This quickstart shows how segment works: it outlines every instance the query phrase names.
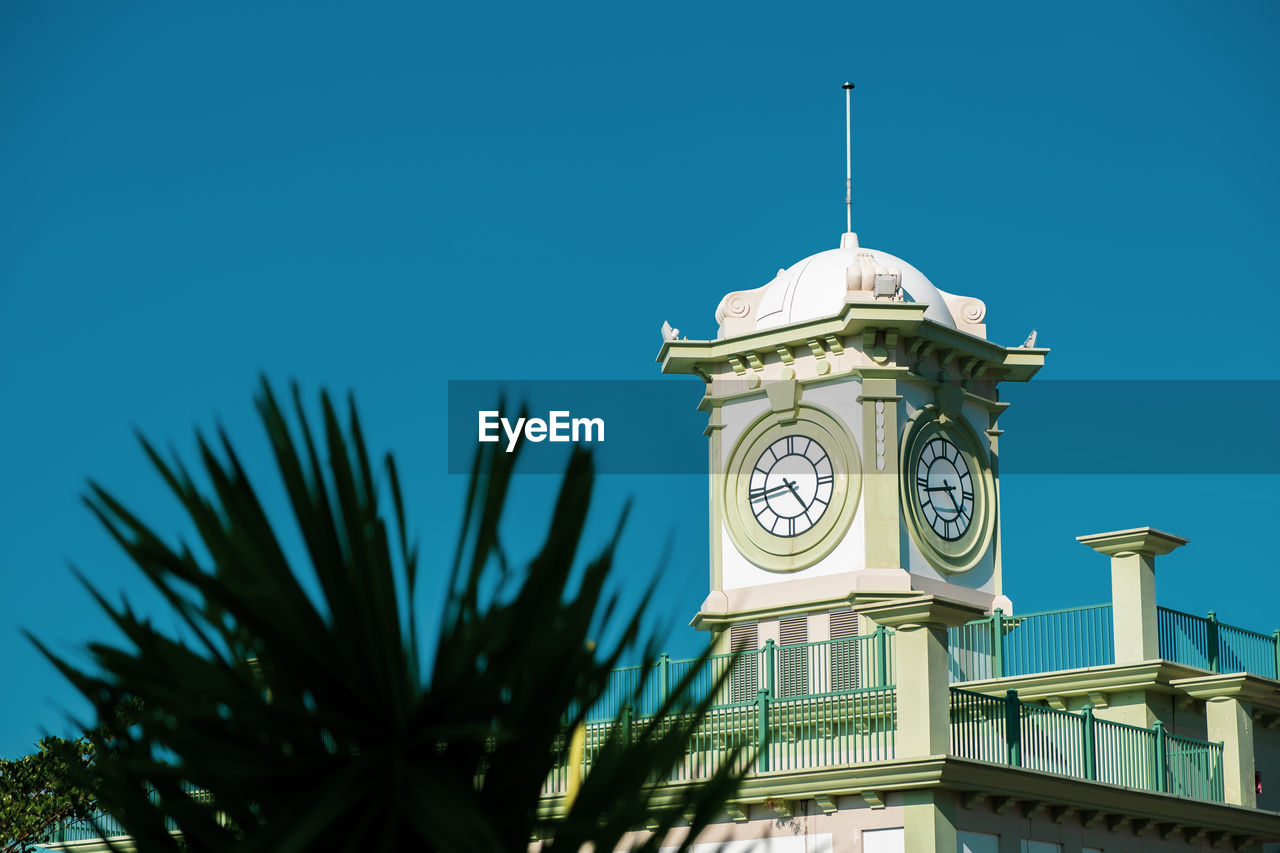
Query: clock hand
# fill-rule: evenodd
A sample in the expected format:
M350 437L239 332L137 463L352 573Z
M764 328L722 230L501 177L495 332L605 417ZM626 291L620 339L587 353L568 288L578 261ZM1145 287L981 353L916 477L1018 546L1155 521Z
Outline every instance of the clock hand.
M788 488L786 485L779 485L767 490L756 493L752 500L753 502L770 497L775 494L784 491Z
M796 488L795 483L784 478L783 477L783 482L786 487L790 489L796 499L800 504L802 508L807 508L807 507Z
M954 492L955 487L948 484L943 480L944 486L925 487L926 492L931 492L942 491L946 492L955 509L959 510L959 504L955 501Z

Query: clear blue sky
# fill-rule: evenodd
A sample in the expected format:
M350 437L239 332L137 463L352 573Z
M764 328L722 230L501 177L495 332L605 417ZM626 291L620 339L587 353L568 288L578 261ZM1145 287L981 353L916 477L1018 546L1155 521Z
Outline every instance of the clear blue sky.
M1034 326L1052 351L1043 379L1187 379L1186 394L1216 377L1274 380L1280 131L1280 7L1273 2L1012 4L598 4L134 4L9 1L0 14L0 583L0 755L18 755L82 706L18 632L26 626L64 652L109 631L66 567L73 560L105 591L162 613L77 500L88 476L105 483L165 531L181 524L131 437L134 428L189 453L194 428L225 424L272 495L251 397L258 373L356 393L374 445L397 451L418 535L452 541L461 481L444 473L444 403L447 378L651 378L664 318L695 338L715 335L714 308L724 292L764 284L778 268L835 244L843 227L843 79L855 80L855 226L864 244L907 258L942 288L983 297L993 340L1017 345ZM1274 541L1278 478L1018 476L1003 483L1007 590L1022 611L1107 600L1107 564L1073 541L1081 534L1150 523L1193 540L1158 568L1161 602L1269 632L1276 625L1277 557L1248 543ZM706 592L705 484L697 478L616 477L603 483L595 539L602 538L627 493L639 499L620 574L629 590L651 577L668 530L677 544L655 616L673 626L672 649L691 652L697 639L683 627ZM1275 437L1276 424L1250 422L1245 398L1185 453ZM510 536L535 527L548 478L528 477ZM1098 410L1097 431L1131 412Z

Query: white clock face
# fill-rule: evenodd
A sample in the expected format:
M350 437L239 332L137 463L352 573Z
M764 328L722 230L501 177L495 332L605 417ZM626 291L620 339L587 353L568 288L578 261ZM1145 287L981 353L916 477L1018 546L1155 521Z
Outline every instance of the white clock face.
M808 531L822 516L831 502L834 476L832 462L824 448L815 440L803 435L782 437L765 448L751 472L748 496L750 510L761 527L775 536L794 537Z
M916 495L925 521L940 538L947 541L959 540L969 530L974 518L974 481L965 458L955 444L942 437L935 437L929 441L920 452L916 466Z

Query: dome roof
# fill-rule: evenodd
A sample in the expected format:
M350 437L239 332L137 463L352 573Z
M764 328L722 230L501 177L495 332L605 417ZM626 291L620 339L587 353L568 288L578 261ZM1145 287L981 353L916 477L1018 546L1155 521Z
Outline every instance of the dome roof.
M845 234L841 247L812 255L779 272L774 279L759 289L729 293L722 301L716 313L723 337L838 315L852 299L870 298L878 285L876 279L899 282L901 289L894 298L904 301L926 304L925 318L941 325L985 336L984 318L985 308L979 300L956 296L939 290L918 269L889 253L858 247L856 235Z

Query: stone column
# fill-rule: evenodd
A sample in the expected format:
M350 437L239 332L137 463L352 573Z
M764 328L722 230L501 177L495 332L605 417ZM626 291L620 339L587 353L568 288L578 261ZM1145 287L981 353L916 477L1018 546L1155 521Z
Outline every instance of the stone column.
M903 564L900 553L899 480L899 420L898 409L901 400L895 378L863 378L861 395L857 398L862 407L863 430L862 443L863 479L862 510L866 529L865 540L866 544L865 567L870 568L901 568Z
M1147 527L1077 537L1078 541L1111 558L1112 595L1115 663L1124 664L1160 659L1154 569L1156 556L1164 555L1185 544L1188 540Z
M935 853L939 851L953 851L958 849L956 819L955 796L953 792L936 789L916 789L905 791L903 799L904 853Z
M1252 715L1253 701L1264 701L1274 696L1274 687L1270 680L1244 673L1235 673L1176 680L1170 684L1193 697L1205 701L1208 740L1223 743L1223 764L1224 798L1227 803L1257 808L1253 722Z
M897 725L895 733L895 754L898 759L943 756L949 753L950 717L947 627L963 624L984 615L981 609L968 604L928 595L881 602L858 609L878 623L894 630L893 643L895 666ZM957 849L954 803L935 791L920 791L907 797L904 819L905 850L909 853Z
M1233 696L1218 696L1206 701L1207 736L1210 741L1219 741L1223 743L1224 794L1226 802L1256 808L1255 765L1253 732L1250 705Z

